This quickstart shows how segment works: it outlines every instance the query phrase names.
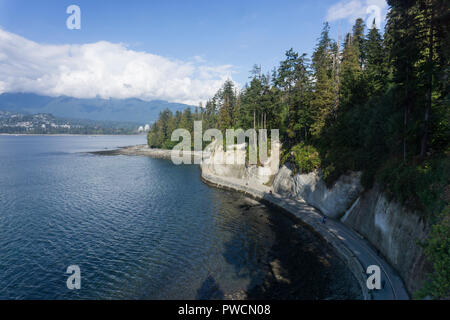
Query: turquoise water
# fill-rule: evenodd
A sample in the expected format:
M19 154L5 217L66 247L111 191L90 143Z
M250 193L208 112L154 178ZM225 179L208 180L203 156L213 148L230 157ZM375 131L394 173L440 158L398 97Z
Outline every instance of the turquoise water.
M265 276L266 261L277 236L268 218L275 212L239 194L211 188L201 183L199 166L175 166L170 161L133 156L101 156L84 152L145 143L144 136L0 136L0 299L200 299L221 298L260 282ZM81 290L69 290L66 286L68 265L78 265L81 270Z

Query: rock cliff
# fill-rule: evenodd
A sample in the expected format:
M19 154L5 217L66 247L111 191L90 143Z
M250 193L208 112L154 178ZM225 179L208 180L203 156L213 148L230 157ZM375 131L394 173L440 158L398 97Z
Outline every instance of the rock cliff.
M366 238L389 262L401 275L410 293L414 292L419 289L424 280L429 267L424 258L422 249L417 242L424 240L428 233L428 228L418 213L409 211L394 201L388 201L378 186L364 193L360 181L361 173L352 173L348 175L341 176L329 190L317 171L307 174L299 174L293 175L292 170L287 166L283 166L275 177L273 184L274 191L287 197L302 199L319 210L326 215L340 220Z
M393 201L389 202L377 186L369 191L365 192L344 216L341 220L345 224L357 231L371 242L383 255L388 261L399 273L402 277L410 293L414 292L420 288L424 280L429 267L424 257L422 248L418 245L418 241L422 241L427 237L428 231L428 227L418 214L407 210L399 204Z
M287 196L305 200L309 204L320 210L324 214L331 217L336 218L344 214L351 205L358 197L362 189L360 181L360 173L353 173L347 176L341 176L331 189L328 189L324 181L320 178L320 174L318 171L307 174L299 174L293 175L291 170L287 166L283 166L275 177L273 185L274 191Z
M203 160L202 171L215 175L245 180L249 184L272 184L273 191L285 197L299 199L320 210L323 214L339 220L367 239L390 263L399 273L410 293L414 292L421 286L429 267L424 258L422 249L417 242L426 238L429 229L417 213L410 212L397 203L388 201L379 188L375 187L371 190L364 191L360 181L361 173L353 173L341 176L330 189L321 178L320 170L307 174L294 174L287 164L279 169L274 167L270 160L261 166L248 166L243 162L239 164L229 164L222 160L232 157L245 157L245 145L225 150L219 146L213 146L210 156Z

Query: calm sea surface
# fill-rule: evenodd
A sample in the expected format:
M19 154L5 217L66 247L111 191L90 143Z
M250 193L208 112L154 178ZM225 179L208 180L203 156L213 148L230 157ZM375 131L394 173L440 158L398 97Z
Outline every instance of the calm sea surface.
M263 278L269 250L278 239L269 218L279 214L239 194L211 188L201 183L199 166L175 166L170 161L134 156L103 156L90 154L85 152L145 143L145 136L0 136L0 299L197 299L220 298L241 290L245 290ZM81 270L81 290L69 290L66 286L68 265L78 265Z

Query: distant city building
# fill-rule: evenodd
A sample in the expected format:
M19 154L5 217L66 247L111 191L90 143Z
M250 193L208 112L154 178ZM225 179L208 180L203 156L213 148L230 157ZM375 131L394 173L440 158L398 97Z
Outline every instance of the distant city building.
M0 110L0 133L68 133L86 134L87 133L101 133L105 134L129 133L136 132L136 127L129 124L121 124L115 125L110 122L77 120L69 121L57 118L49 114L38 114L32 115L7 112ZM140 130L144 131L143 125Z
M141 125L138 129L139 134L140 133L144 131L143 125L142 127Z
M150 131L150 125L148 124L146 124L144 130L146 132Z

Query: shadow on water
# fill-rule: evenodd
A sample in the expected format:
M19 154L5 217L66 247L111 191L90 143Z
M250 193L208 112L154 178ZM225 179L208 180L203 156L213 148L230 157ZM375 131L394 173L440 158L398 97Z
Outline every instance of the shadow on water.
M198 300L220 300L224 299L224 294L215 280L210 274L204 281L201 286L197 291L196 298Z
M261 299L292 300L354 299L362 299L358 283L344 263L337 255L333 248L326 243L323 239L298 219L288 214L272 208L261 209L261 204L251 207L241 206L244 219L243 224L248 224L261 226L256 233L270 234L267 241L256 240L258 235L249 233L245 235L238 233L234 234L231 240L226 243L223 255L226 261L233 266L237 277L249 278L249 284L245 293L236 293L225 296L229 299L240 299L245 298L249 300ZM243 246L242 241L246 241L248 253L238 249Z

